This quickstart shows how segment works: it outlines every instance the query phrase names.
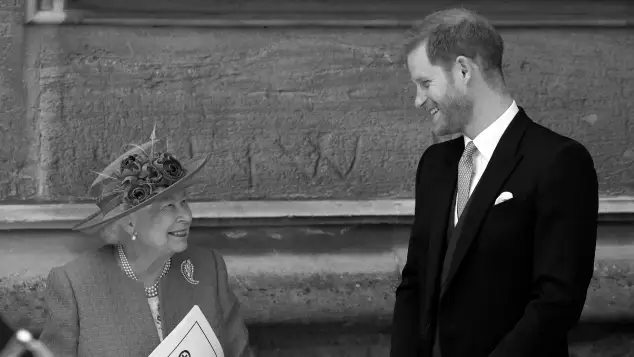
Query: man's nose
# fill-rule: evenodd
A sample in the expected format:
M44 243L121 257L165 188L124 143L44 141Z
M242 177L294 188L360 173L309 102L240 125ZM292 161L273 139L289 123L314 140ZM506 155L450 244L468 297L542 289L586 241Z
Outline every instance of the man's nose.
M415 99L415 103L414 103L416 108L420 108L424 105L427 100L427 97L419 91Z

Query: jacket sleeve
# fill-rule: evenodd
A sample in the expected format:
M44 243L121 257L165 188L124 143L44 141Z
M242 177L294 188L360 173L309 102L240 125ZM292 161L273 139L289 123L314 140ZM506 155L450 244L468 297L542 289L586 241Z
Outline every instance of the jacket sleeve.
M566 146L554 154L551 163L537 184L536 217L533 248L534 252L532 291L532 300L528 303L523 316L513 329L502 339L490 357L527 357L547 355L541 348L564 338L580 318L585 301L588 287L593 274L597 232L598 198L598 181L591 156L581 144L574 143Z
M44 328L40 337L40 341L47 345L51 351L55 356L61 356L70 357L77 356L78 350L78 332L79 328L76 301L70 281L65 271L61 268L53 268L48 276L45 299L45 304L47 312Z
M254 355L249 346L249 335L243 317L240 303L228 282L228 274L226 264L223 257L218 253L214 251L214 255L216 263L218 287L218 300L221 308L222 316L222 327L220 333L219 339L223 348L225 357L253 357Z
M421 158L417 170L415 188L415 216L409 240L406 262L402 272L401 282L397 288L392 325L390 357L418 357L418 345L420 341L420 297L425 295L421 290L425 272L421 270L421 258L426 256L427 245L421 241L422 221L422 202L420 202L421 178L424 166L424 161L431 148L425 151Z

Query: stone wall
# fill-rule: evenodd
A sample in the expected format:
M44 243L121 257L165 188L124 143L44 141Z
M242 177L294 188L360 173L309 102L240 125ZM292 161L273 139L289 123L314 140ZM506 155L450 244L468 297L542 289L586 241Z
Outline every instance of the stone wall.
M257 356L334 356L388 356L390 325L395 297L394 293L405 260L410 225L399 225L340 226L318 226L193 229L189 243L215 248L224 255L229 270L231 286L242 303L254 346L261 352ZM629 356L634 339L632 333L634 290L634 249L634 231L628 226L604 226L599 227L599 245L596 252L595 273L590 285L580 327L571 334L571 350L578 357ZM0 314L14 325L40 331L44 315L44 279L52 267L62 265L83 253L97 248L101 243L98 239L67 231L0 231ZM582 331L594 325L602 321L600 331Z
M86 187L95 177L89 170L100 170L124 143L146 141L155 121L160 136L168 136L171 147L181 156L190 157L209 151L214 155L195 197L202 200L243 199L353 199L410 197L417 159L432 140L425 115L412 107L414 90L397 55L400 31L374 30L235 30L45 26L23 28L20 0L0 0L0 199L4 202L52 201L71 202L81 200ZM199 230L194 240L220 249L227 258L232 284L244 305L253 342L260 356L385 356L389 348L389 324L393 303L393 292L404 257L408 226L374 227L319 227ZM594 157L600 177L602 195L628 194L622 183L634 180L634 172L628 169L634 160L632 94L634 85L634 35L625 31L502 31L508 45L506 61L508 80L520 103L538 121L587 145ZM41 329L43 280L51 267L61 265L86 250L93 249L101 243L70 232L0 232L0 312L18 326ZM598 248L595 272L583 316L606 316L614 320L631 317L631 301L634 293L631 244L611 242ZM571 346L575 356L623 355L610 350L629 351L632 339L610 331L607 335L593 336ZM630 229L613 235L631 239Z
M25 98L26 92L23 83L23 68L25 37L25 30L22 25L22 5L20 0L0 0L0 199L12 198L25 199L36 197L37 182L32 174L37 165L37 155L30 156L29 148L35 143L36 135L36 130L25 117L26 113Z
M156 121L158 135L169 139L170 148L183 158L208 153L214 155L204 174L204 183L196 188L195 200L293 199L355 199L411 197L417 159L431 142L427 115L413 108L414 88L397 54L402 30L274 30L45 26L21 29L17 13L4 1L3 19L9 19L0 29L0 141L0 199L24 202L30 200L67 202L81 201L94 175L115 157L125 143L146 141ZM597 163L601 195L628 194L624 182L634 181L634 127L631 120L634 116L634 36L630 30L502 30L507 45L506 64L507 80L520 105L537 121L561 133L576 138L588 147Z

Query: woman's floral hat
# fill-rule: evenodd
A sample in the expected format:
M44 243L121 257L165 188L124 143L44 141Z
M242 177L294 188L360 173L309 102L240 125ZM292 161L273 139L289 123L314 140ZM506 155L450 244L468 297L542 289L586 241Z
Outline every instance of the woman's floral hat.
M135 147L122 155L107 167L91 185L91 191L96 187L102 188L96 203L100 210L75 225L72 229L78 231L96 230L110 223L134 212L150 204L155 200L192 184L191 179L205 164L210 156L192 160L189 164L183 165L167 151L154 152L156 141L153 130L151 141L141 145L131 145ZM123 204L125 209L121 212L113 215L109 215L110 211Z

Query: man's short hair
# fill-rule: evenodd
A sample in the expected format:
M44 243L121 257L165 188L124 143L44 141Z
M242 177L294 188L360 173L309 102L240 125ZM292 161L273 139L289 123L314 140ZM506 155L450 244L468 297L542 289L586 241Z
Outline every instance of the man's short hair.
M484 17L466 9L454 8L432 13L412 27L405 49L406 56L422 45L426 45L426 53L432 65L440 65L444 70L449 70L458 56L464 56L478 62L485 74L495 73L502 75L502 62L504 46L502 37Z

